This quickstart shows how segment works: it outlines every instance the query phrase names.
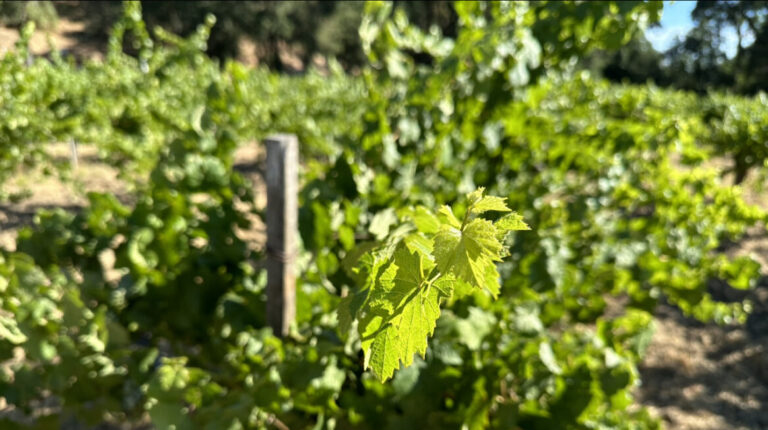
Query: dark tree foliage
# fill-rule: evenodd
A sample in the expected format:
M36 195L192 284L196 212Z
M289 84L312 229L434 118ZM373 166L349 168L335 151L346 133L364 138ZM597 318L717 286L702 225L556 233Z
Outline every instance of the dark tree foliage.
M346 69L358 67L365 62L358 32L364 6L363 1L282 1L268 0L264 1L192 1L183 3L172 1L141 1L144 17L149 29L159 26L173 33L185 36L191 35L208 14L215 14L217 21L208 40L208 55L220 58L232 58L242 54L240 40L245 37L254 41L258 62L278 71L287 71L291 68L280 56L280 52L289 52L306 66L315 54L337 58ZM46 4L61 16L86 22L86 27L83 36L94 42L106 40L109 30L119 18L122 7L121 2L97 2L72 1L68 2L31 2ZM396 1L397 6L405 10L410 19L419 27L426 30L435 25L447 36L454 37L456 33L457 16L449 1ZM0 2L0 20L17 25L38 9L26 7L23 3ZM130 52L130 42L125 47Z
M350 55L346 51L346 44L341 42L333 46L324 42L321 49L318 39L318 32L327 38L327 21L331 20L336 27L340 24L348 25L347 30L353 33L359 24L362 5L352 4L358 11L352 19L340 20L334 13L349 14L349 6L343 6L338 2L307 1L301 2L262 1L256 2L231 2L203 1L187 3L181 8L177 2L167 1L143 1L142 5L147 23L150 27L159 25L172 32L184 35L191 34L208 13L213 13L217 18L217 23L214 27L208 42L210 54L222 58L238 56L238 39L242 36L250 37L256 42L260 61L279 70L283 70L283 64L279 57L279 49L282 44L291 47L305 64L313 53L320 52L331 55L345 54L352 59L360 56Z
M719 36L703 27L696 27L687 34L685 39L676 44L665 53L668 63L666 67L667 81L673 86L677 88L694 91L702 93L711 88L732 88L735 83L734 77L730 70L730 63L724 52L720 49Z
M768 59L763 55L761 59L761 34L768 31L765 18L768 13L768 1L719 1L713 2L699 1L692 12L692 17L697 27L667 53L671 63L670 75L677 77L677 81L672 84L681 88L703 91L709 88L724 88L747 93L751 93L768 88L764 79L760 79L760 69L768 64ZM735 33L737 40L735 55L730 60L723 50L727 30ZM762 77L766 77L764 71Z
M634 83L643 84L650 80L660 85L666 84L668 80L662 65L663 55L655 50L642 34L638 35L619 51L609 52L601 50L590 55L581 62L584 67L610 80L619 82L624 80Z
M358 31L364 6L362 1L317 0L291 1L262 0L245 2L227 1L141 1L145 19L150 29L157 25L182 36L189 36L210 12L218 18L208 42L208 54L222 59L254 54L260 63L278 71L288 71L308 65L316 54L337 59L348 71L365 63ZM641 32L618 51L598 50L579 60L581 65L613 81L639 83L651 81L661 85L703 93L711 89L723 89L749 94L768 89L768 1L698 1L691 15L696 27L666 52L656 52ZM120 2L94 2L78 1L56 2L12 2L0 0L0 21L3 25L16 26L29 19L43 26L50 25L58 16L85 22L83 37L98 44L106 41L109 30L119 17L122 6ZM405 11L411 22L426 31L436 27L446 36L455 38L458 22L456 11L449 1L413 1L395 0L393 5ZM729 59L723 49L728 32L734 33L737 40L735 55ZM586 8L590 5L563 4L544 6L554 15L573 7ZM559 33L560 28L540 24L534 31L538 37L547 32ZM416 63L430 64L431 58L411 54ZM249 45L240 43L245 37L255 43ZM131 44L128 38L125 48L131 53ZM287 61L288 56L301 62Z
M749 46L743 49L741 57L737 55L739 67L740 89L746 93L754 93L758 91L764 91L768 90L768 18L768 2L760 2L762 5L762 9L756 13L757 17L754 21L758 23L755 27L755 41Z
M398 0L393 2L394 5L403 9L408 15L411 22L423 30L427 30L432 26L437 26L445 36L455 38L457 33L458 17L450 1L408 1Z
M765 13L768 8L768 2L764 1L699 1L692 13L692 18L701 27L705 27L707 32L711 34L719 46L723 39L722 30L727 27L731 27L735 30L738 40L736 57L740 57L746 47L745 43L749 33L755 35L760 33L765 23Z
M703 93L711 89L723 89L741 93L751 94L768 89L768 1L698 1L691 15L696 27L664 53L656 52L640 33L634 40L614 53L597 52L582 61L583 65L614 81L644 82L651 80L660 85ZM728 31L736 35L736 50L732 58L728 58L724 49Z

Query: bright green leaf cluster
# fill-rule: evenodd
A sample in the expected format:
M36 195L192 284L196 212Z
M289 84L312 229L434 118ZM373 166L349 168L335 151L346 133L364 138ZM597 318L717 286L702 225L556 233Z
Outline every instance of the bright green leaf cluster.
M500 292L499 276L496 266L503 254L503 240L511 231L530 230L520 216L509 209L504 198L483 195L485 189L481 188L467 195L467 204L463 221L459 221L450 207L442 206L436 215L421 207L403 212L412 224L411 228L399 229L382 244L375 247L365 245L365 253L360 255L355 272L359 277L361 289L343 300L339 308L339 317L342 329L348 328L354 318L358 321L358 331L365 356L365 367L371 369L382 382L391 378L395 370L412 365L415 353L423 357L427 348L427 339L433 334L442 303L453 296L457 290L466 291L467 287L486 290L496 298ZM508 213L494 222L478 216L489 212Z

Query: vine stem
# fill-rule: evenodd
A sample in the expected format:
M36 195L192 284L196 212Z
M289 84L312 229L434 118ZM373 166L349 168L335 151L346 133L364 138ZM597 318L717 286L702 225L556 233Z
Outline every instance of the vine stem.
M428 279L426 282L426 292L425 290L426 295L428 295L434 282L436 282L439 278L443 276L443 273L438 271L436 266L435 266L427 277Z
M464 216L460 230L461 231L463 231L469 219L471 212L472 207L473 209L474 204L470 204L467 208Z

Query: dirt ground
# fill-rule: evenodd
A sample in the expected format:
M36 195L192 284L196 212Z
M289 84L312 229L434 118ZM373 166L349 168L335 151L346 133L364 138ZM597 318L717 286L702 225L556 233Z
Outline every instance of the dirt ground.
M87 204L86 192L110 192L125 204L129 204L128 187L118 176L118 170L100 161L95 148L87 145L81 145L77 147L78 162L76 168L71 168L68 179L46 175L37 170L27 171L20 171L7 183L3 185L9 193L23 193L27 196L18 203L0 202L0 247L10 250L15 250L15 241L19 228L33 224L35 213L40 210L58 208L75 211ZM260 172L264 154L256 142L239 147L235 154L235 168L255 185L255 202L258 208L264 208L266 204L265 186ZM255 217L251 220L254 225L251 230L237 233L241 238L251 243L254 248L260 248L265 240L265 229L263 223ZM49 144L48 153L59 163L70 163L71 151L69 144L63 143Z
M753 231L726 252L732 256L748 255L761 264L763 272L756 288L749 292L740 292L716 283L710 284L710 291L716 300L733 301L749 298L754 308L745 325L719 326L713 323L705 324L684 316L677 308L663 304L656 311L656 330L646 356L639 368L643 385L637 391L638 400L664 421L666 428L683 430L768 429L768 275L768 236L762 228ZM768 196L759 190L764 188L753 172L741 186L746 203L768 208ZM728 160L717 159L707 164L725 171L730 164ZM725 177L725 184L732 184L731 177Z
M765 330L761 336L755 336L745 327L719 327L712 324L703 324L684 317L675 308L661 307L657 312L656 326L657 330L640 370L643 385L638 391L639 401L650 408L652 412L663 419L669 429L711 430L722 429L768 429L768 358L765 353L768 342Z
M752 292L753 300L760 304L746 326L721 327L713 324L702 324L684 316L672 306L662 306L657 310L656 332L640 369L643 384L637 391L638 400L664 421L668 429L693 430L768 429L768 281ZM59 207L76 210L85 204L84 192L89 191L112 192L119 198L126 197L126 186L118 179L116 170L100 162L91 148L81 147L79 167L73 171L73 181L65 182L53 177L44 177L38 172L20 171L9 185L14 190L29 189L32 195L18 204L0 204L0 246L13 250L18 229L32 223L36 210ZM94 44L82 42L78 37L84 24L63 18L53 35L58 47L93 58L100 55ZM237 153L237 167L263 189L259 174L260 150L254 145L247 145ZM768 256L768 239L763 233L756 233L741 244L735 252L756 254L761 260ZM0 27L0 55L12 47L18 36L15 30ZM46 53L48 45L43 32L37 32L32 40L32 51L36 54ZM263 243L263 225L258 225L252 232L243 232L252 243ZM56 143L49 148L58 158L69 158L69 145ZM753 193L747 199L752 202L765 201ZM264 204L264 193L257 193L259 206Z

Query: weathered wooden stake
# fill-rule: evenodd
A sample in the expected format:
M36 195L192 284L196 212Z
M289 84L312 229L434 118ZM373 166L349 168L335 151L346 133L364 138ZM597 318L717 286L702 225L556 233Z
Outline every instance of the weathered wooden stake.
M267 321L277 336L286 336L295 318L295 263L297 251L298 213L298 145L297 136L281 134L266 138L267 156L266 181L267 185L267 209L266 213L267 235Z
M78 158L77 145L75 140L71 138L70 142L71 158L71 165L75 170L78 166Z

